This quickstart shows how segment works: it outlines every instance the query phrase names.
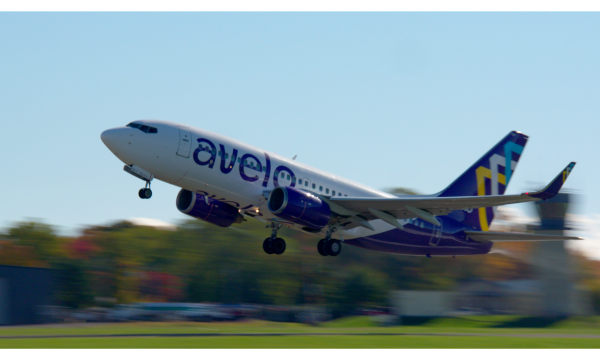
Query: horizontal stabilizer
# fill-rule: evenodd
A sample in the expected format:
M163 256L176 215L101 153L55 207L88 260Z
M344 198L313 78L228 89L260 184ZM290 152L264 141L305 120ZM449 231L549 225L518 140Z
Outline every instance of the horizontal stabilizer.
M465 231L466 235L473 240L483 242L487 241L492 242L504 242L527 241L553 241L576 240L583 240L582 238L573 236L552 235L525 233L492 232L488 231Z

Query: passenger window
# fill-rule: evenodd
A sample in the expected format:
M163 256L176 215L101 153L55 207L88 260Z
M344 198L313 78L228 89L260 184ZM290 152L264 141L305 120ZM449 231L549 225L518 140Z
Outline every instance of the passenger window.
M309 185L307 180L306 182L305 180L305 186L308 186Z
M287 178L287 180L290 180L290 176L288 173Z
M279 177L284 178L284 173L283 172L279 173L282 175Z
M296 182L296 177L294 177L296 176L292 177L292 181L295 182Z
M332 190L332 196L335 196L335 192L336 191Z
M229 157L228 153L225 153L225 159L228 159Z
M326 193L329 194L329 190L330 189L326 188Z
M222 156L222 151L219 151L218 154L220 156Z
M319 191L322 192L323 190L323 186L319 186Z
M316 187L316 186L313 182L312 187L314 190Z
M277 177L279 174L279 172L277 171L274 172L274 177Z

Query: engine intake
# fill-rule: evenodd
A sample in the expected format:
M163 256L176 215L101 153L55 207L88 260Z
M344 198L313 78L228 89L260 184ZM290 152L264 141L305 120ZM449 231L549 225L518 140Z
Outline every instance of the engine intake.
M177 195L176 204L179 211L187 215L203 220L221 227L228 227L235 223L240 223L243 221L243 217L239 212L237 208L226 203L183 189Z
M271 212L283 219L314 229L320 229L326 226L329 222L331 218L331 211L329 205L311 193L287 186L281 186L272 190L268 199L268 207Z

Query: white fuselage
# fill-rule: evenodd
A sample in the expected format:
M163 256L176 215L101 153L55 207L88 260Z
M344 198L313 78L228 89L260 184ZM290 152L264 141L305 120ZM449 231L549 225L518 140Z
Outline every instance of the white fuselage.
M153 174L155 178L190 191L205 195L232 205L238 208L242 214L252 215L259 220L275 220L290 228L301 230L302 226L280 219L269 211L265 194L276 187L290 185L293 181L296 188L310 191L329 197L372 197L393 198L394 196L313 168L294 160L243 143L212 132L172 122L152 120L144 120L134 122L156 128L156 133L146 133L137 128L123 127L107 130L102 135L103 142L121 161L128 165L135 165ZM339 231L334 234L334 238L350 239L374 233L362 227L358 227L347 231ZM376 232L390 230L391 226L380 220L370 221ZM320 233L314 234L322 237L327 229L323 229ZM235 164L231 161L236 149Z

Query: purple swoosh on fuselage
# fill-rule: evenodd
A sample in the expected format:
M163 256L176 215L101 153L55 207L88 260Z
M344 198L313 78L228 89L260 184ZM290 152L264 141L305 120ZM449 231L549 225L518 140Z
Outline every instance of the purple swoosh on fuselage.
M487 254L491 249L493 243L480 243L469 239L464 235L464 230L469 230L462 223L441 215L438 219L442 224L441 228L418 219L411 223L404 225L404 230L396 229L364 237L346 240L346 244L372 250L399 254L412 255L450 256L455 255L466 255Z

